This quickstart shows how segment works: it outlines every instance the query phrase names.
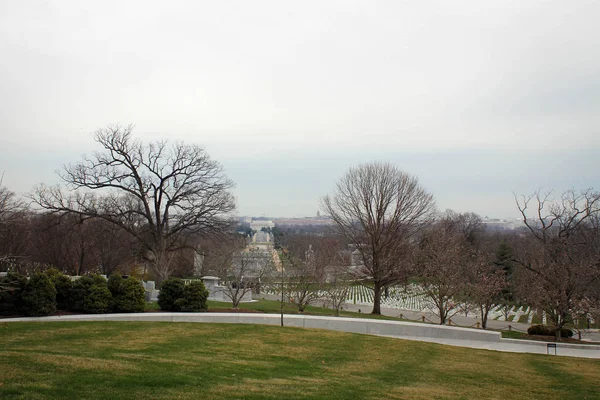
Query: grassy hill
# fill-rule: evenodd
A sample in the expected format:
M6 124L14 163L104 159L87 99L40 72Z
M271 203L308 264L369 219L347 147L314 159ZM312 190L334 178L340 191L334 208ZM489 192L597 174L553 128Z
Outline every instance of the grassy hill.
M317 330L249 325L137 322L0 323L0 398L44 399L49 398L127 399L218 399L225 398L248 399L430 399L483 398L492 399L600 399L600 361L594 360L477 350L354 334Z

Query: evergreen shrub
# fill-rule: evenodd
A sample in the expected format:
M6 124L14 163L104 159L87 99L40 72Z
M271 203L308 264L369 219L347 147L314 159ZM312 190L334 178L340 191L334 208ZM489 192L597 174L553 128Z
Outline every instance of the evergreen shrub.
M37 273L30 277L22 292L21 296L22 304L21 309L23 313L28 316L41 316L54 314L56 311L56 290L52 282L45 273Z

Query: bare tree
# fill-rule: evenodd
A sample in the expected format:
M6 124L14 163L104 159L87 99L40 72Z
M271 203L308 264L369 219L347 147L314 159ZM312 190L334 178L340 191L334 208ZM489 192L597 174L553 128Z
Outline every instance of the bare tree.
M135 239L130 234L120 227L105 220L101 219L92 219L89 227L93 232L90 236L92 247L92 262L97 266L98 272L109 276L118 271L124 274L129 274L131 265L135 258L134 245L135 247Z
M503 304L503 300L507 299L508 305L508 295L512 293L509 284L512 272L511 265L506 259L512 258L509 246L503 240L504 235L486 232L479 216L472 213L461 214L451 213L446 216L454 215L459 222L457 230L465 240L466 249L471 256L465 263L465 274L463 278L466 284L465 286L464 301L468 303L470 309L477 310L481 319L483 329L486 329L489 312L499 304ZM467 225L463 224L465 220L470 221ZM465 229L465 226L470 226L470 229Z
M440 318L440 324L445 324L447 320L460 311L460 303L457 298L465 292L467 287L465 279L473 254L464 235L457 228L456 221L451 218L442 218L424 232L419 244L419 250L416 257L417 275L431 309Z
M550 192L544 193L539 191L529 196L515 196L517 206L530 233L527 241L517 256L518 265L527 270L532 280L531 285L521 292L527 302L545 311L555 326L557 339L560 340L560 329L573 321L574 317L585 312L586 305L589 301L590 288L596 287L600 277L600 255L597 244L598 238L595 223L600 213L600 193L589 189L582 191L569 190L563 193L558 201L553 199Z
M339 252L339 243L336 239L329 237L322 237L311 235L287 235L283 242L284 267L287 280L287 286L290 299L297 306L299 311L303 312L306 307L320 298L322 289L324 288L328 270L338 262Z
M24 203L11 191L2 185L3 177L0 177L0 264L5 264L4 269L10 264L18 263L25 258L27 250L29 231L29 216Z
M350 274L349 265L340 259L340 264L330 266L326 269L325 280L322 290L323 295L326 301L334 311L336 317L337 315L338 317L348 296L353 280L353 274Z
M197 277L208 276L217 276L224 280L223 272L227 270L233 263L233 255L235 251L239 251L245 247L247 243L246 239L240 239L238 235L226 235L215 240L214 238L202 238L197 245L197 252L201 258L200 264L196 266L197 270L195 274Z
M65 166L59 175L70 191L57 187L38 186L31 197L36 204L53 213L73 213L85 218L101 218L123 229L135 238L143 250L143 256L151 265L159 283L170 276L176 266L173 262L173 253L189 246L188 238L193 235L201 235L225 229L230 223L224 217L234 209L234 202L229 190L234 185L223 173L219 163L211 159L202 147L177 142L170 146L165 140L144 145L131 137L132 127L109 126L96 132L94 138L104 148L76 164Z
M239 303L247 293L260 288L261 281L265 278L270 277L274 269L274 257L272 249L261 249L250 245L244 249L233 254L233 262L228 269L224 284L225 288L225 294L232 302L233 309L238 309Z
M249 293L259 290L262 280L271 276L274 269L274 258L273 249L263 249L248 243L247 237L235 234L203 246L207 249L203 267L206 271L210 271L218 275L224 288L224 295L231 300L233 309L238 309L240 301Z
M5 224L9 222L14 218L16 214L24 208L23 202L16 198L14 193L3 186L3 180L0 176L0 223Z
M507 286L506 276L503 270L490 263L488 259L482 259L478 262L474 263L474 268L468 276L468 285L467 289L469 298L472 303L477 306L482 323L482 328L486 330L489 313L492 309L500 300L503 289Z
M61 216L46 214L37 214L33 220L32 225L32 244L31 255L34 262L57 268L62 272L74 275L82 275L87 273L94 272L93 245L93 237L96 233L92 226L92 220L86 220L75 214L65 214Z
M285 285L290 302L297 306L299 312L304 312L306 307L315 301L319 298L319 292L322 286L322 276L312 262L306 260L306 258L299 258L284 248L282 252L282 267L287 281Z
M481 217L477 214L472 212L458 213L452 210L446 210L442 216L443 221L451 229L462 236L466 242L474 251L478 251L484 240L486 231Z
M373 314L381 314L380 303L383 288L401 282L410 276L410 264L409 257L412 239L422 224L431 218L435 210L433 196L420 186L417 179L407 174L391 164L371 163L352 168L338 182L333 195L322 199L322 208L334 221L340 233L360 251L363 263L361 268L356 269L357 278L370 280L373 284L374 298Z

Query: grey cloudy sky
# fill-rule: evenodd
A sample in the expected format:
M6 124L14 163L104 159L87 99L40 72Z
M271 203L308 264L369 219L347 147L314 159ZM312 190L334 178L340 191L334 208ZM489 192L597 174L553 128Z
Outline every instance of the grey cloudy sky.
M57 183L56 168L96 149L90 132L111 123L136 124L135 135L145 141L167 138L204 145L235 182L240 215L302 216L316 214L319 198L331 191L336 180L352 165L372 160L391 161L415 176L436 196L439 207L502 217L516 216L512 191L527 193L541 187L558 189L600 187L600 36L597 25L600 18L600 2L594 1L282 1L0 1L0 171L4 171L4 185L17 192L27 192L38 182Z

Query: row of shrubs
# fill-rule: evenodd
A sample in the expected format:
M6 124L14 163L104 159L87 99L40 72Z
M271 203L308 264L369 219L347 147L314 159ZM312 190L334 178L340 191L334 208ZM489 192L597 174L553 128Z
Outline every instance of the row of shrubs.
M52 315L58 310L88 313L126 312L143 312L145 308L145 290L140 281L132 277L123 278L119 275L113 275L107 280L100 275L94 275L84 276L73 282L69 277L54 269L50 269L45 272L32 275L29 279L22 275L11 272L0 280L2 291L0 291L0 315L18 315L35 316Z
M166 311L197 312L203 312L207 310L207 300L209 294L202 281L193 281L186 285L183 280L176 278L171 278L164 281L161 287L158 297L158 304L161 309Z
M117 312L122 313L145 312L145 290L140 281L132 277L125 278L116 274L110 276L108 280L100 275L83 276L75 281L55 269L50 269L42 273L37 273L28 278L23 275L11 272L0 279L0 315L9 316L14 315L37 316L52 315L58 310L87 313L102 313ZM167 311L202 312L207 310L208 292L201 281L194 281L187 285L181 279L173 278L164 281L158 299L159 308Z
M556 336L557 329L553 326L545 325L533 325L528 328L527 333L531 335ZM560 335L564 338L568 338L572 337L574 333L571 329L565 328L561 328Z

